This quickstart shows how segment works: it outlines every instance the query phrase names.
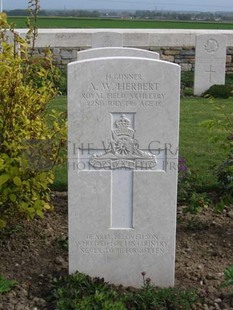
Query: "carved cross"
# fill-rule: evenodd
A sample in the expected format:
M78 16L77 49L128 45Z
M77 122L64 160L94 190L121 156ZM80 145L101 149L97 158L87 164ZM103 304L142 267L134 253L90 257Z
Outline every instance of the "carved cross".
M142 171L149 170L157 170L157 166L158 162L156 156L146 150L140 150L138 141L134 137L135 132L134 125L135 113L128 113L125 115L118 113L112 113L111 117L112 121L112 138L107 148L105 149L92 149L92 154L87 154L86 150L82 148L82 154L85 159L86 163L83 167L83 170L101 170L111 173L111 210L110 229L133 229L133 192L134 170L138 170ZM79 161L82 162L82 156L79 155Z
M208 70L204 72L209 73L209 81L211 84L212 80L212 73L216 73L217 72L212 70L212 65L210 65L210 68L208 72Z

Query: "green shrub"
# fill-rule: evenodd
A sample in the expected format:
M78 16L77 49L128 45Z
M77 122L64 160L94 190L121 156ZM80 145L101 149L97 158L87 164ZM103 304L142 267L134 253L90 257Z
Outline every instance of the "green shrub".
M58 87L60 91L63 94L61 95L66 95L67 93L67 71L63 69L62 71L61 69L60 77L58 83Z
M2 48L0 55L0 171L0 228L4 228L9 220L16 221L23 217L31 219L37 216L43 216L44 211L51 208L49 203L50 199L50 194L49 185L53 183L54 177L51 167L56 163L60 146L65 134L65 125L63 122L64 117L53 111L47 116L51 119L50 126L46 121L46 115L49 103L53 97L58 93L51 78L51 74L56 72L52 64L52 59L49 50L45 51L43 60L38 61L29 54L30 48L24 39L16 34L7 23L7 19L5 14L0 14L0 44ZM9 27L14 37L14 43L11 44L6 36L6 31ZM19 53L15 51L15 45L19 44Z
M203 95L207 97L211 97L218 98L226 99L232 96L232 92L233 90L232 86L228 85L213 85L206 91L205 91Z
M139 292L130 294L132 295L127 298L126 306L127 305L126 309L143 310L170 310L177 309L190 310L192 309L192 305L196 302L197 298L197 294L195 290L188 289L184 290L177 288L156 288L150 287L152 288L142 288Z
M228 156L227 159L220 164L215 171L215 173L217 176L220 187L223 191L231 195L233 195L233 151L231 151Z
M211 202L206 193L199 193L196 184L196 180L187 166L185 158L181 156L179 156L178 175L178 203L186 206L184 209L185 212L189 212L195 214L202 210L204 208L208 207Z
M126 309L120 298L119 294L110 287L103 279L97 278L92 278L81 273L76 273L72 275L61 279L56 283L56 287L54 295L56 300L56 306L61 310L86 310L90 309L117 310L122 310Z

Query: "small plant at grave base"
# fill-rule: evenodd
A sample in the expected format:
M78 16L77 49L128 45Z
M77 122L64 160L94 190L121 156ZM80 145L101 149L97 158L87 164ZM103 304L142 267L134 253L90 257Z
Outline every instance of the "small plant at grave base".
M203 93L204 98L205 97L209 97L218 98L226 99L232 96L233 96L233 87L229 85L212 85L208 90Z
M142 310L171 310L176 309L191 310L193 305L197 300L197 294L196 290L192 290L188 289L186 290L182 290L178 288L158 288L153 285L150 278L146 278L146 273L142 271L143 280L143 284L142 289L132 293L128 293L125 297L126 307L127 309Z
M229 267L224 270L224 283L223 281L222 287L226 287L233 286L233 265Z
M30 47L26 41L16 33L8 23L6 14L2 13L0 16L0 44L2 49L0 55L0 81L1 85L0 94L0 190L1 194L0 199L0 229L6 227L6 224L18 222L23 218L32 219L36 216L42 217L45 211L51 208L50 203L50 191L49 186L53 183L54 177L52 168L58 161L58 155L65 136L66 128L64 118L61 114L54 111L47 113L49 102L56 96L57 92L51 77L51 72L54 73L51 55L48 49L44 52L43 65L41 63L37 64L35 69L33 56L30 55ZM14 43L10 43L6 33L8 28L14 38ZM46 117L51 120L50 124L46 121Z
M187 212L191 212L189 213L195 214L199 212L205 208L205 209L208 208L211 203L211 201L208 197L206 193L200 193L192 192L189 198L188 205L185 210Z
M179 156L178 165L178 202L181 203L186 203L189 199L190 194L193 190L192 182L192 178L191 171L188 169L185 158L184 158L181 156Z
M221 190L227 193L228 193L229 197L233 195L233 151L231 151L228 155L227 159L222 163L215 169L215 173L218 179L218 182Z
M77 272L72 275L60 279L55 282L54 296L56 305L60 310L89 310L93 309L114 310L126 310L126 309L117 291L112 288L111 286L104 282L104 279L96 278L92 278L88 276Z
M142 272L143 280L143 285L141 289L136 289L133 291L127 288L112 286L104 282L104 279L90 277L81 273L76 272L75 274L65 277L59 279L54 282L53 299L54 305L60 310L90 310L94 309L109 310L125 310L129 309L140 310L170 310L177 309L190 310L192 306L197 300L197 292L194 290L183 290L175 288L156 288L151 282L151 278L145 278L146 273Z
M17 283L15 280L9 280L5 278L1 275L0 276L0 294L2 294L10 291Z
M195 180L187 166L186 161L183 157L179 156L178 169L178 202L181 204L185 204L186 206L184 209L185 212L189 212L195 214L199 212L204 208L207 208L211 202L211 201L205 193L199 193L196 191L195 184Z
M58 247L66 251L68 251L68 237L64 236L62 236L56 240Z

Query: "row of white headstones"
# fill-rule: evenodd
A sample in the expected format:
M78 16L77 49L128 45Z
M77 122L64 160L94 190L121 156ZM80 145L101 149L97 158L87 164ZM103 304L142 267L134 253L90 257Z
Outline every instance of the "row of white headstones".
M68 121L69 143L69 258L70 274L77 270L93 276L103 277L111 283L140 287L142 283L141 272L146 272L156 286L170 286L174 285L176 216L178 157L178 142L180 87L180 65L159 60L159 54L145 50L119 47L106 47L87 50L78 53L78 61L68 64ZM215 80L214 74L220 69L220 65L214 70L222 50L225 38L216 36L209 38L203 36L197 40L204 47L202 69L206 65L205 74L209 74L208 82ZM217 60L213 61L215 55Z

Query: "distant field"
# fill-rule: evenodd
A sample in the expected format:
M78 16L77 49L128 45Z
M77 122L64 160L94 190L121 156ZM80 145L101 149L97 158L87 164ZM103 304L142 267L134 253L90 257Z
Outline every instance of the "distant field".
M46 17L39 17L38 20L38 27L41 28L130 28L147 29L151 28L164 29L214 29L229 30L233 29L233 23L206 22L202 22L184 21L185 22L177 21L166 21L144 20L110 19L88 18L80 18ZM9 17L9 21L14 23L16 28L25 28L27 17Z

